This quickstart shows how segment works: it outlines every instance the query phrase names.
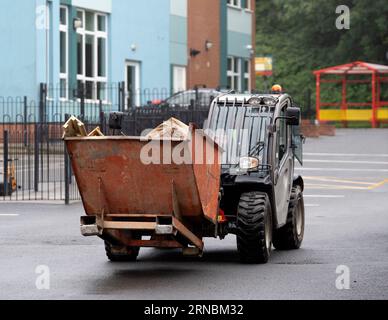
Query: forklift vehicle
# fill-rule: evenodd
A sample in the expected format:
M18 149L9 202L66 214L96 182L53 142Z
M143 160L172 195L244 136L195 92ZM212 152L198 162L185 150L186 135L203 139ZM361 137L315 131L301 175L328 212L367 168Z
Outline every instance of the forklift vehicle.
M184 255L201 256L204 248L203 238L210 237L223 239L229 234L237 235L237 249L243 263L267 263L273 245L280 250L298 249L303 241L304 225L303 178L294 176L295 159L302 163L302 137L299 133L300 109L294 106L290 96L282 93L267 95L242 95L228 94L219 97L212 102L204 130L198 130L190 123L188 139L115 136L83 137L66 137L65 141L87 216L81 217L81 233L85 236L97 236L105 241L106 254L111 261L136 261L141 247L176 248L182 249ZM169 153L166 146L188 150L187 162L159 161ZM154 162L144 163L140 156L150 145L161 149ZM206 156L213 155L212 161L198 161L198 144ZM120 131L120 121L111 121L111 128ZM111 119L118 119L116 114Z
M304 235L304 203L303 199L304 183L301 176L294 177L295 158L303 165L302 155L304 139L300 132L300 109L294 106L292 99L289 95L280 93L265 95L227 95L219 98L212 104L208 119L205 124L205 131L216 140L224 150L222 162L221 179L221 192L220 209L228 222L224 233L234 233L237 237L237 245L241 261L247 263L267 263L273 244L276 249L281 250L299 249L302 243Z

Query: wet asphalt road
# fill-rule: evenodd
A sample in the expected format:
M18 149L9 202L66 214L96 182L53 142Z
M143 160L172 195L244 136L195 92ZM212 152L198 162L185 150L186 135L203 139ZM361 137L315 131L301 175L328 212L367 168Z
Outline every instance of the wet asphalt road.
M99 238L81 238L79 230L79 216L83 214L82 206L78 203L67 207L59 204L17 203L0 203L0 299L226 299L388 299L388 130L339 130L336 137L329 137L308 140L305 149L305 168L298 171L305 176L306 229L305 240L301 250L288 252L274 252L268 265L239 265L234 235L223 241L210 239L206 241L206 250L203 259L190 259L182 257L179 251L167 251L152 249L143 249L138 263L111 264L105 257L103 245ZM36 267L42 265L50 268L50 290L40 290L36 289ZM342 264L350 269L350 290L340 290L336 289L336 268Z

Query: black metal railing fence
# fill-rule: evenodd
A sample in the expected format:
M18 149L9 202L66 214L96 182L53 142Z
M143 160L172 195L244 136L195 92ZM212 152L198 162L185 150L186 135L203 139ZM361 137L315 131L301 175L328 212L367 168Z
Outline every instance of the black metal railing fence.
M67 89L67 94L61 93L62 88L55 87L44 84L40 84L39 97L37 102L26 97L0 97L0 201L47 200L58 200L68 202L81 200L62 137L63 131L62 127L69 116L74 115L84 122L88 132L99 126L102 132L107 135L112 134L108 128L109 113L115 111L125 112L125 122L123 130L127 135L138 136L146 129L153 128L169 118L174 117L186 123L193 122L201 127L207 117L210 101L197 100L188 95L186 100L181 98L178 104L171 105L164 103L171 94L166 90L145 90L137 92L129 92L124 89L124 83L105 87L105 100L88 99L93 97L82 84L73 90ZM130 101L141 101L143 105L131 105Z

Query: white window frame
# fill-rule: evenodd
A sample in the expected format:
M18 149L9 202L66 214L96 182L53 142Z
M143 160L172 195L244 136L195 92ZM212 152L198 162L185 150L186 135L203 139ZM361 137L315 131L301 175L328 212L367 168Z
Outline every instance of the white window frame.
M243 91L242 90L242 59L232 56L228 56L228 59L232 59L231 70L227 70L227 77L230 77L232 81L231 82L231 88L229 89L239 92ZM238 77L238 81L237 86L235 82L235 77ZM236 62L237 64L238 71L237 72L233 71L235 70Z
M181 91L186 91L187 89L187 67L182 65L173 65L173 94L174 94ZM176 77L178 72L179 72L182 71L183 76L184 80L183 80L184 82L182 86L176 86Z
M248 78L248 88L245 89L249 92L251 92L252 85L251 80L251 60L249 59L243 59L245 65L245 62L248 62L248 73L245 69L244 71L245 71L243 76L245 81L246 78L247 80Z
M246 0L246 7L244 9L247 11L252 12L251 0Z
M108 38L109 34L108 29L108 16L109 15L97 12L89 11L88 12L94 14L94 31L90 31L86 30L86 10L82 9L77 9L77 14L82 12L82 27L77 30L77 35L81 35L83 39L82 44L83 44L82 53L82 75L79 75L77 69L77 81L81 81L86 87L86 82L92 82L93 86L92 99L86 99L86 102L94 103L98 101L97 96L97 83L105 84L105 88L107 88L108 72ZM93 42L93 62L94 60L93 71L94 77L86 77L86 35L92 36L94 41ZM98 41L99 37L105 39L105 76L98 76ZM98 19L99 15L105 17L105 31L98 31ZM106 92L103 102L107 103L109 99Z
M65 38L66 47L65 54L66 72L63 74L59 68L60 73L59 76L60 81L59 86L59 99L62 100L67 100L69 94L68 90L69 68L69 11L67 6L60 6L60 10L65 10L66 16L66 24L59 23L59 34L61 37L61 33L65 33L66 37ZM62 88L61 83L62 80L66 81L65 82L65 88ZM66 91L65 92L65 96L61 96L62 90ZM62 53L60 49L60 54ZM60 61L61 63L61 58Z

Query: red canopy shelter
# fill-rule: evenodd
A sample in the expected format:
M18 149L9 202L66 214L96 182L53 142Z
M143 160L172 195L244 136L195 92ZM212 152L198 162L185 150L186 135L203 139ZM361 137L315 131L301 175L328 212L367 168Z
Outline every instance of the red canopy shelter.
M388 106L388 101L381 101L381 84L388 81L388 66L358 61L352 63L331 67L315 71L316 81L316 97L317 119L321 121L340 121L344 122L353 121L370 121L373 127L377 127L379 122L388 121L388 109L384 108ZM351 83L371 83L372 91L372 102L361 102L353 103L347 102L347 84ZM342 83L342 101L339 103L323 103L321 100L321 83ZM370 76L370 79L348 79L348 75L365 75ZM324 79L324 75L332 75L331 79Z

